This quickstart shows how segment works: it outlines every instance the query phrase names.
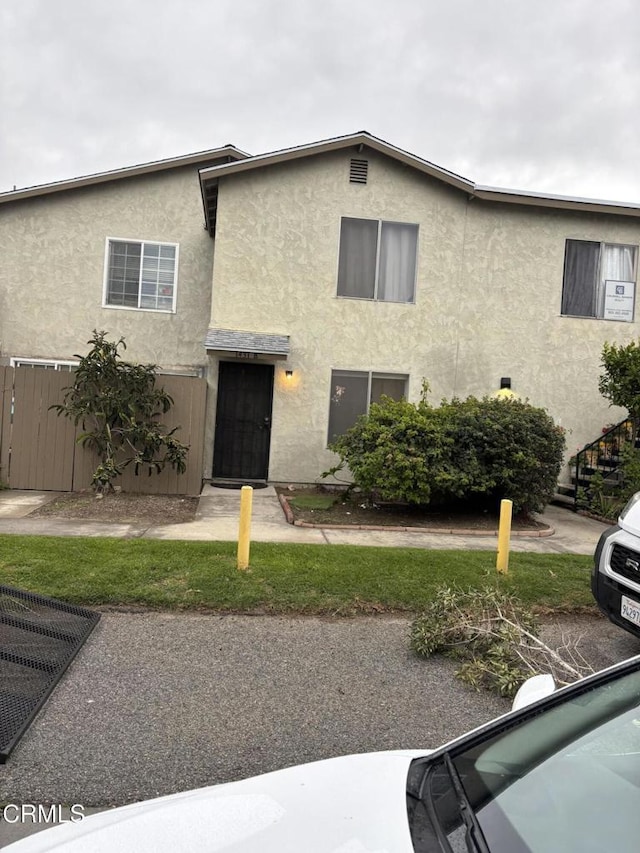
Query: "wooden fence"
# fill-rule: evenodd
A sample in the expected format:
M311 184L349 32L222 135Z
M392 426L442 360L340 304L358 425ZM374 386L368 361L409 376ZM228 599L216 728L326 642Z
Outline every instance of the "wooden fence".
M78 444L76 439L82 427L75 428L73 422L50 409L51 405L62 402L64 390L72 381L72 373L24 367L15 368L0 366L0 482L14 489L53 491L79 491L90 487L92 474L97 464L97 455ZM176 494L195 495L200 494L202 483L206 394L206 380L193 377L160 375L156 382L173 397L174 405L161 421L168 428L179 427L175 437L190 446L185 474L179 474L168 466L159 474L148 475L145 469L136 476L130 466L117 482L124 491L151 494Z

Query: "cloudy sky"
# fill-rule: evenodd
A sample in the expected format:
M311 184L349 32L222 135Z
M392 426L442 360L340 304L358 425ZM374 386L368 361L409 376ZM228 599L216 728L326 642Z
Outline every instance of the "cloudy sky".
M640 5L631 0L336 0L107 0L0 0L0 192L230 144L255 154L363 130L481 184L640 203Z

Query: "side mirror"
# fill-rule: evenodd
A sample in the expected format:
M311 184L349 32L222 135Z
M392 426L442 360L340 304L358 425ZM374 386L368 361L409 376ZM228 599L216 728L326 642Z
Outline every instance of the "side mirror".
M518 710L538 700L549 696L555 692L556 686L553 678L550 674L535 675L525 681L518 690L512 705L512 710Z

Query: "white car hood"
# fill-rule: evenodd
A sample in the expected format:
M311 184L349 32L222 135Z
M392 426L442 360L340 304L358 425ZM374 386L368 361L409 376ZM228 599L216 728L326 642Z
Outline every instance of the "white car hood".
M636 501L627 511L620 516L618 520L618 524L622 529L635 536L640 536L640 501Z
M406 784L410 760L428 754L425 750L385 752L349 756L293 767L245 780L168 796L97 814L76 823L64 824L33 835L5 849L19 853L43 853L47 851L64 851L68 853L110 853L175 851L249 853L281 853L285 851L335 853L412 853L406 806Z

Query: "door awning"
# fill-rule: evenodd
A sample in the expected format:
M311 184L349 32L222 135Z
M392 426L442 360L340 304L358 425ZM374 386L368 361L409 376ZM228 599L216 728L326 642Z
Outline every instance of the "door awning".
M284 335L250 332L246 331L212 328L207 333L204 343L205 348L209 351L217 351L241 355L248 354L285 358L289 355L290 349L289 336Z

